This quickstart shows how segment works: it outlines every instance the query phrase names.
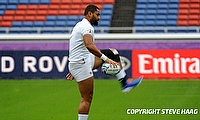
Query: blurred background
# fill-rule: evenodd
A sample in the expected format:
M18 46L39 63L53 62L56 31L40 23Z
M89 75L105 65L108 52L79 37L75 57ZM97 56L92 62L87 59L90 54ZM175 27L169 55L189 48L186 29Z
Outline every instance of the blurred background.
M94 103L91 118L98 120L102 120L105 116L107 120L120 119L132 120L135 116L125 114L127 108L172 108L199 109L200 71L200 0L0 0L0 97L0 115L3 120L17 119L24 120L28 119L30 120L37 116L35 119L63 119L71 120L76 117L76 109L78 105L79 96L75 81L70 84L64 80L65 76L68 72L68 58L69 40L72 29L78 21L82 20L85 7L89 4L95 4L100 8L101 12L99 24L95 29L95 43L99 49L116 48L119 52L123 66L128 76L133 77L137 77L144 75L144 81L139 88L131 94L124 96L119 93L120 90L111 92L110 89L115 89L117 83L112 81L115 77L102 74L100 69L94 70L97 85L95 100L99 102ZM137 119L160 119L164 120L175 119L199 119L199 114L192 116L190 112L190 115L170 116L136 116ZM121 105L122 98L130 99ZM101 108L102 105L111 106L110 108ZM107 97L102 101L104 93ZM101 84L105 85L103 90ZM120 96L117 100L116 101L116 96ZM67 101L75 101L73 103Z
M64 74L68 72L67 68L67 64L70 32L75 24L83 18L83 14L85 7L89 4L96 4L101 10L101 19L98 27L95 27L95 32L96 44L99 49L115 48L119 50L124 67L127 71L128 75L133 77L137 77L141 74L145 75L148 78L199 78L200 76L199 56L200 40L199 31L200 33L200 4L199 0L127 0L125 1L119 0L41 0L0 0L0 47L1 63L0 78L64 78ZM97 78L111 78L108 76L102 75L99 69L94 71Z

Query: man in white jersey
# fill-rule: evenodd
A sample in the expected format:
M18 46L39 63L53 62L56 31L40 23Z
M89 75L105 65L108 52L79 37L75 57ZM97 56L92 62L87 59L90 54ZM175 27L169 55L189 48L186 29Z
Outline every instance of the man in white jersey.
M78 110L78 120L87 120L93 94L93 85L94 79L93 72L92 70L99 67L100 66L105 62L110 64L114 67L118 65L122 68L122 65L120 61L119 54L116 49L99 50L94 43L94 29L93 25L97 26L100 19L100 11L98 7L94 5L88 5L85 10L83 20L77 23L73 29L71 34L69 48L69 71L70 73L65 77L70 80L74 78L76 79L81 96L81 101ZM124 70L125 69L120 69L122 70L116 75L117 79L121 82L122 86L122 92L126 93L130 91L131 89L135 87L141 82L142 78L142 77L139 78L134 80L132 79L128 79Z

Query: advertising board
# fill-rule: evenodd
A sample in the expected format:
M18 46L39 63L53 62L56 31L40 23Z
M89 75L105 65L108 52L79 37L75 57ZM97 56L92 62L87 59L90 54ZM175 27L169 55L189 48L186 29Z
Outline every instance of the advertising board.
M132 75L135 76L144 75L146 79L147 78L200 78L200 50L132 50Z
M52 51L48 51L41 50L37 51L1 51L0 54L0 78L12 79L13 78L46 78L50 79L55 78L53 79L62 78L64 79L66 74L68 73L68 50L64 51L63 50L59 51L54 50ZM131 76L131 50L121 50L119 52L121 56L122 63L126 71L128 76ZM116 78L113 76L109 76L102 73L100 68L93 71L96 78Z
M0 54L0 62L1 60L0 69L0 77L3 78L62 78L66 72L67 70L68 52L66 51L1 51Z

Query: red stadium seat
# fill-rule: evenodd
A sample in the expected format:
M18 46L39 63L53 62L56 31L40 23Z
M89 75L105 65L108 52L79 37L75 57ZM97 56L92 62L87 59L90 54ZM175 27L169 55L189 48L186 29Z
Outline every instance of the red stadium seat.
M46 16L48 11L48 10L39 10L37 11L37 15L41 16L39 15Z
M38 9L41 10L45 10L49 9L49 5L39 5Z
M189 26L199 26L200 24L199 25L199 20L189 20L188 23Z
M61 0L61 4L63 5L64 4L71 4L73 2L70 0Z
M82 9L84 9L89 5L87 4L83 4L82 7Z
M71 10L74 10L79 9L80 10L82 5L80 4L72 4L70 7Z
M195 15L189 14L189 19L192 20L200 20L200 16L199 15Z
M17 10L26 10L28 7L28 5L17 5Z
M179 25L177 26L188 26L188 20L178 20L177 24Z
M6 21L12 21L14 17L15 16L3 16L3 20Z
M104 0L104 4L114 4L115 1L113 0Z
M34 10L38 9L38 5L28 5L28 9L30 10Z
M104 2L104 0L93 0L94 4L103 4Z
M79 9L74 9L76 10L70 10L69 13L71 15L81 15L81 13Z
M16 10L16 15L25 15L26 13L26 11L24 10Z
M36 15L37 14L37 10L27 10L26 13L26 15Z
M190 3L200 3L200 0L190 0Z
M15 10L6 10L5 12L5 16L10 15L14 16L15 14Z
M82 0L83 2L83 4L89 4L93 3L93 0Z
M57 15L58 14L58 10L48 10L47 14L50 15Z
M63 0L51 0L51 4L60 4L62 1Z
M179 4L179 9L189 9L189 7L190 7L188 3L181 3L183 4Z
M65 9L64 11L64 9L60 9L58 12L58 15L69 15L69 10Z
M2 21L1 24L2 27L11 27L12 26L12 22L10 21Z
M200 10L198 9L191 9L190 8L189 13L195 15L199 15L200 14Z
M18 15L14 16L14 19L12 20L17 21L23 21L25 17L23 16L25 15Z
M179 14L183 14L188 15L189 13L189 9L179 9Z
M189 0L179 0L180 3L189 3L191 1Z
M72 4L82 4L82 0L72 0Z
M103 4L94 4L100 9L104 8L103 7ZM82 11L84 11L84 9L89 5L87 4L83 4L82 7Z
M58 10L60 6L59 4L54 4L56 5L49 5L49 10Z
M0 16L0 22L3 21L3 16Z
M190 3L190 8L193 9L199 9L200 8L200 4L194 3Z
M68 4L64 4L60 5L60 8L58 9L62 10L66 10L70 9L70 5Z
M38 21L46 21L46 16L38 15L36 17L35 15L35 20Z
M179 20L188 20L189 16L186 14L179 14L178 17Z
M35 21L35 15L26 15L24 20L27 21Z

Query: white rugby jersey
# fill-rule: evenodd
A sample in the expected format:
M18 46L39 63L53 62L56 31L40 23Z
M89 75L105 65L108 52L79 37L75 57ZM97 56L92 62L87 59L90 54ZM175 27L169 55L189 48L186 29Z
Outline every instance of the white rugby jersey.
M87 58L89 58L89 54L91 54L85 46L83 38L83 35L87 34L91 34L93 38L93 42L94 40L94 28L87 19L83 18L83 20L77 23L73 29L71 34L69 48L69 61L72 62L77 62Z

